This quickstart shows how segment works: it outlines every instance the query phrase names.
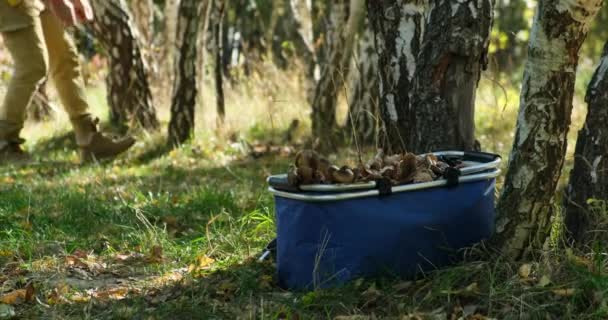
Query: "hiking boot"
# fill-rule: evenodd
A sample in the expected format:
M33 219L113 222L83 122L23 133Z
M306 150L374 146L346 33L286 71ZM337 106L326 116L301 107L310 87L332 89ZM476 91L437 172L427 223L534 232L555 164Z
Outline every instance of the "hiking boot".
M26 161L30 158L28 154L21 148L21 144L25 142L23 139L19 139L15 141L0 141L0 164Z
M80 149L81 162L85 162L98 161L103 159L112 158L128 150L135 142L133 138L129 136L116 140L108 137L98 131L98 127L99 119L94 119L88 115L77 119L72 119L77 144Z

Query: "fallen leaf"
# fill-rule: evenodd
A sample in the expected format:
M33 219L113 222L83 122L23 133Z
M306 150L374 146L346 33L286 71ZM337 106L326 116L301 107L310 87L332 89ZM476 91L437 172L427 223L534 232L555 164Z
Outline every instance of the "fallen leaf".
M68 285L64 284L53 289L47 297L47 304L52 305L53 305L70 302L64 297L69 293L70 288Z
M214 259L209 257L206 255L201 255L196 258L196 262L188 267L188 272L191 272L209 268L215 261Z
M454 290L442 290L441 292L444 294L467 296L475 295L479 294L479 288L477 282L474 282L462 289Z
M124 263L128 263L139 262L143 261L145 257L143 254L135 252L131 252L133 253L121 254L116 254L114 257L115 260Z
M28 282L25 288L26 292L25 297L26 302L33 301L34 296L36 291L34 286L32 282Z
M77 292L70 296L69 298L72 302L81 303L85 303L90 301L91 299L91 297L87 295L85 295L79 292Z
M25 289L19 289L8 293L2 296L0 296L0 303L5 304L14 305L23 303L27 301L26 299L27 295L27 290Z
M562 289L554 289L552 292L556 295L560 297L570 297L574 295L575 293L575 289L573 288L566 288Z
M550 277L546 275L543 275L540 279L537 285L539 287L545 287L551 283Z
M577 265L585 267L589 269L593 269L593 262L589 259L585 257L581 257L574 254L572 250L568 248L566 251L566 255L570 261Z
M76 267L86 269L88 269L88 265L84 262L78 257L74 255L69 255L65 257L65 263L70 267Z
M83 259L87 258L89 254L85 251L80 249L76 249L72 254L72 256L74 256L78 258Z
M151 248L150 253L147 260L152 263L162 263L164 259L163 254L163 249L160 245L156 245Z
M532 266L529 264L522 264L519 268L518 272L519 276L523 279L525 279L529 278L530 274L531 274Z
M15 254L11 251L7 250L0 250L0 257L10 257L14 255Z
M107 299L112 300L121 300L126 298L129 293L129 289L125 287L119 287L115 288L111 288L106 290L98 291L92 291L90 295L98 299L105 300Z

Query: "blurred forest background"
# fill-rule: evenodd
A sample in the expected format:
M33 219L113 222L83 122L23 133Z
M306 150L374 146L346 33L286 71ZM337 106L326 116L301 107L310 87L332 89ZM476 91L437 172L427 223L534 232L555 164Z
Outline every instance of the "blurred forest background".
M474 247L462 264L426 275L415 281L360 280L341 288L308 292L286 292L277 286L272 265L254 259L275 234L274 205L265 183L266 176L287 171L297 150L314 146L334 161L355 162L360 151L371 154L386 143L382 120L392 115L382 113L379 87L386 70L378 70L378 61L387 61L377 55L371 16L364 1L296 0L91 0L97 17L94 23L71 30L80 50L88 97L105 130L136 135L138 141L131 151L110 164L80 166L71 129L51 84L42 86L34 99L23 136L34 160L31 164L0 166L0 319L267 319L605 319L608 315L608 263L602 241L586 248L568 247L527 256L518 260ZM476 147L502 155L504 170L513 144L532 23L538 2L526 0L495 0L486 58L481 52L478 67L483 68L473 102ZM565 166L552 169L551 178L559 179L557 193L544 191L543 206L555 209L543 225L560 225L563 216L560 204L574 161L575 144L587 112L586 93L608 37L608 5L603 6L592 23L581 49L576 74L572 120L568 134ZM11 58L0 41L0 98L12 73ZM604 217L608 212L606 202L590 200L586 205ZM416 139L433 141L432 130L418 130ZM592 226L605 230L607 218ZM553 231L550 240L562 239Z
M210 137L244 139L251 145L285 137L283 133L292 131L302 144L310 138L312 106L315 102L315 90L321 80L322 70L328 64L335 63L331 46L332 29L341 27L330 14L331 5L312 1L243 0L239 1L214 1L192 7L198 13L196 38L186 40L196 47L196 82L188 85L197 89L194 109L195 141L205 141ZM155 121L160 122L163 132L169 124L177 70L175 56L181 48L176 37L178 1L102 1L95 5L99 11L127 24L114 23L105 26L100 23L73 30L79 46L90 96L98 114L117 130L136 129L142 126L156 129ZM476 136L484 149L506 156L511 146L529 35L536 1L496 1L494 21L490 37L488 67L481 77L475 105ZM337 95L336 129L346 137L340 145L353 147L352 135L353 127L347 117L351 109L357 129L373 143L380 117L378 110L377 70L368 70L375 60L373 33L366 18L358 23L349 64L341 73L342 90L335 92L326 89L321 95ZM585 117L584 95L608 35L608 9L604 6L594 22L582 49L577 75L572 135L576 134ZM56 101L51 85L40 90L30 111L29 123L33 129L28 142L34 145L38 139L47 139L58 129L68 129L65 117ZM120 59L111 59L113 38L96 35L109 35L126 26L133 40L137 42L137 53L121 54ZM127 78L130 58L141 59L143 73L130 80L146 78L150 92L144 98L132 97L147 88L133 88L117 79ZM11 73L11 62L7 50L0 50L0 81L7 82ZM145 119L145 108L151 109L155 118L149 125ZM125 91L136 91L130 97ZM369 111L360 113L358 107ZM263 135L282 133L273 137Z

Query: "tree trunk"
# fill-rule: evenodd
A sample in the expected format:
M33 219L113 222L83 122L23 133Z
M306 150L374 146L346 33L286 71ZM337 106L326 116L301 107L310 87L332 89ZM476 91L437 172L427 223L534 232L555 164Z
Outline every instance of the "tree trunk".
M375 35L375 41L379 67L379 93L380 101L379 105L383 126L380 138L384 147L390 152L397 152L407 150L413 127L411 121L411 105L413 82L417 66L417 58L420 48L424 25L424 11L428 0L368 0L368 13L371 25Z
M214 30L215 52L215 73L216 97L217 123L218 127L222 126L225 120L225 101L223 83L224 60L223 58L224 46L223 26L225 5L224 0L215 0L216 10Z
M361 33L357 45L357 55L354 59L352 69L349 102L349 112L346 124L346 135L354 135L357 142L363 145L370 145L376 142L376 135L379 121L378 106L379 102L378 81L378 58L374 46L374 36L372 31L366 23L365 28Z
M211 0L205 1L203 11L204 9L204 20L200 23L199 28L199 35L197 41L198 52L199 52L197 65L200 67L197 69L199 88L199 96L202 97L205 83L206 69L205 62L207 61L209 34L209 29L210 19L213 7L213 2L215 2ZM201 108L204 108L203 101L201 101Z
M170 97L172 94L172 85L175 81L174 58L176 49L179 45L176 41L175 36L177 32L178 14L179 0L165 0L164 4L163 17L162 45L159 46L158 63L158 71L155 75L154 85L166 90L159 96L166 97Z
M313 14L313 0L289 0L289 7L292 19L295 24L299 41L302 45L303 51L301 55L303 61L306 68L306 83L305 81L306 95L308 100L312 105L312 100L314 97L314 89L316 86L315 71L318 66L315 45L314 23Z
M538 5L533 23L528 50L529 54L524 73L520 103L520 108L514 142L502 194L497 205L498 216L495 241L509 259L518 259L528 256L533 250L542 248L550 231L552 214L551 210L553 198L564 161L567 143L566 138L570 123L575 77L580 47L588 31L589 25L599 10L602 0L584 0L572 2L549 0L541 0Z
M149 43L153 40L154 22L154 4L153 0L130 0L130 6L134 23L138 31L143 43Z
M178 11L178 21L176 35L176 41L178 46L175 58L175 69L176 71L174 85L168 136L170 146L175 147L179 146L191 137L194 130L195 108L198 90L197 89L197 40L200 20L205 16L203 10L206 1L196 0L181 0Z
M314 43L312 9L312 0L289 0L289 7L292 17L296 24L296 27L299 38L303 45L306 51L307 52L303 55L309 60L315 61L314 51L315 53Z
M589 233L591 227L595 225L597 221L587 204L588 199L595 199L608 200L608 133L605 126L608 121L608 41L604 47L601 61L590 82L586 96L586 101L588 105L588 112L584 126L579 132L575 153L574 166L570 174L570 180L566 194L566 207L565 224L572 240L582 245L587 243L587 239L591 238Z
M93 23L93 27L95 34L107 52L110 64L109 73L106 80L110 107L110 117L112 122L120 126L127 124L130 120L134 120L145 129L157 129L159 125L152 101L152 97L147 76L147 68L143 61L139 45L136 37L137 33L133 28L131 19L122 0L92 0L95 13L95 19Z
M312 129L313 139L319 142L319 149L324 150L334 147L336 128L336 107L338 95L344 88L345 80L348 76L348 70L354 43L354 38L361 22L364 9L364 0L350 0L350 4L345 0L332 2L330 11L331 27L325 39L329 57L321 68L321 77L316 86L312 106Z
M458 1L430 2L423 40L416 65L414 96L412 108L414 130L408 136L412 138L409 150L419 153L450 149L455 150L475 150L475 134L474 116L476 92L481 72L487 65L487 53L493 13L493 0Z

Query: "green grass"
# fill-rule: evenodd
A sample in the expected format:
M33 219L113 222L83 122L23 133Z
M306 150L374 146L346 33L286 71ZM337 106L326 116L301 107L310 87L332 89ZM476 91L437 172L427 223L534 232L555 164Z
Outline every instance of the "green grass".
M2 288L19 288L32 281L39 301L16 305L16 311L23 318L60 319L332 319L338 316L354 316L346 319L390 318L399 319L404 315L418 316L422 319L445 319L465 311L501 319L520 319L521 314L530 319L602 319L608 316L608 310L602 299L608 289L608 277L600 249L588 257L557 255L531 262L531 274L523 278L518 271L521 266L508 263L488 251L476 249L466 263L426 275L416 281L389 278L354 281L340 288L308 292L288 292L277 287L273 264L256 262L255 258L266 243L274 237L273 201L265 188L264 178L267 174L285 171L290 162L289 158L269 157L253 160L228 147L224 149L208 144L191 144L167 154L140 160L157 146L157 140L151 139L136 147L133 153L110 164L83 166L71 163L72 151L62 151L50 146L54 137L31 146L31 152L38 152L39 160L26 166L1 167L0 172L0 260L5 266L0 276L18 268L20 275L5 282ZM88 260L104 265L97 273L84 268L89 279L84 279L67 264L65 257L80 251L88 252ZM94 297L80 301L78 297L88 297L114 288L129 288L121 299ZM143 257L141 261L122 263L115 257L138 253ZM152 250L162 247L162 261L149 262ZM205 256L214 260L201 265L199 261ZM540 286L542 276L548 277L551 281ZM562 297L563 289L573 290Z
M197 139L177 150L167 151L162 134L138 135L139 141L129 154L111 163L82 166L78 164L74 144L65 117L61 116L54 122L28 125L26 147L36 158L27 165L0 166L0 295L33 284L36 299L13 306L19 318L28 319L335 319L485 319L481 315L498 319L604 319L608 317L608 308L604 301L608 288L608 270L601 245L584 252L565 254L561 245L533 261L522 263L530 272L520 273L521 264L508 263L492 252L481 247L474 248L464 263L410 280L390 278L353 281L339 288L304 292L289 292L278 287L273 264L254 260L275 234L273 199L266 190L265 179L269 174L285 172L292 159L275 155L252 160L243 150L243 141L280 142L281 134L294 117L302 120L304 132L308 126L306 105L298 78L279 73L268 79L261 77L227 92L228 121L220 136L213 130L215 119L211 111L198 116ZM478 95L476 127L478 137L484 149L504 155L505 163L510 149L518 105L518 89L502 80L482 78ZM96 88L89 91L95 113L103 114L105 109L103 89ZM572 135L580 127L583 118L581 93L578 89ZM341 150L333 157L350 161L356 158L353 150ZM166 110L160 109L161 119L166 125ZM599 214L606 214L598 202Z

